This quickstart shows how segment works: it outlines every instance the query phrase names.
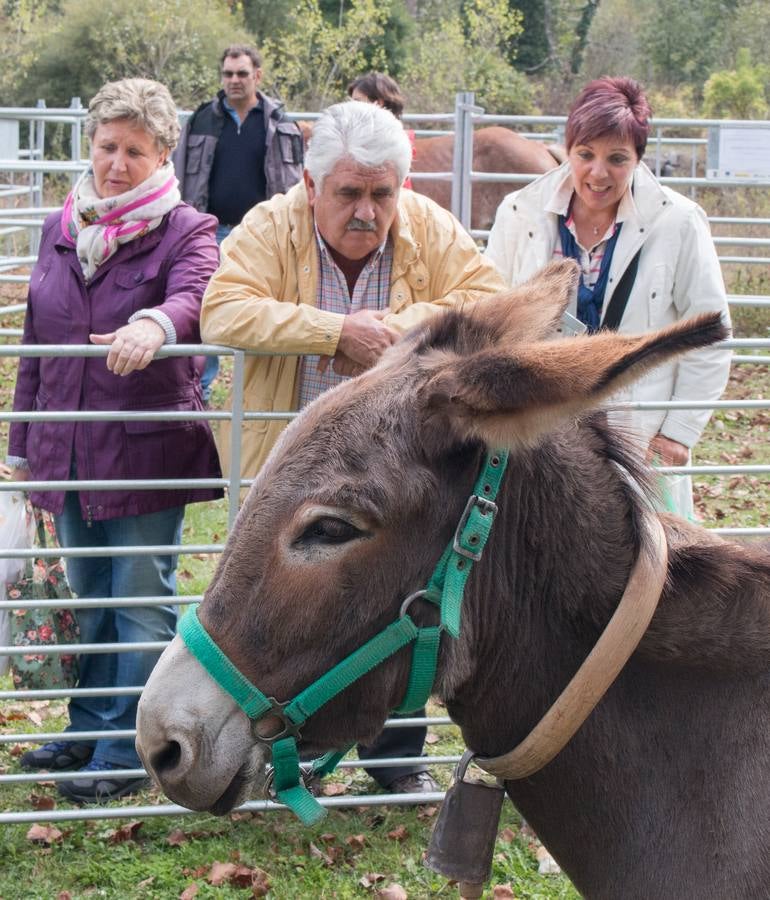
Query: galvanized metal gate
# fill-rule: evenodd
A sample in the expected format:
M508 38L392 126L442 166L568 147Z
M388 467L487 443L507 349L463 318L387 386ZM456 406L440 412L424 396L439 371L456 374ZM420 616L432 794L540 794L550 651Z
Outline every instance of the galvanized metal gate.
M20 282L29 278L18 270L34 261L42 216L42 175L53 171L74 175L83 168L80 151L82 112L77 98L69 110L0 110L0 120L32 120L29 151L19 160L0 160L0 172L31 174L29 185L0 185L0 200L29 195L31 204L23 208L0 208L0 239L30 229L30 253L0 257L0 281ZM483 181L529 181L532 176L490 175L471 171L473 125L489 123L554 127L548 137L557 137L564 117L481 116L472 94L460 94L454 114L425 117L432 122L455 124L455 164L453 173L433 173L432 178L452 177L454 212L468 228L473 183ZM202 412L26 413L0 412L1 421L74 420L230 419L236 433L245 421L291 418L291 412L260 413L243 408L244 352L204 344L164 348L158 356L212 354L232 357L232 412ZM249 482L240 478L240 441L234 440L228 467L230 479L30 482L20 485L0 481L0 490L43 488L63 490L128 488L141 491L189 486L228 488L228 526L234 523L240 489ZM139 807L115 803L109 806L51 810L14 810L0 813L0 824L86 819L188 814L186 810L170 803ZM53 163L42 160L44 121L63 121L70 126L73 151L70 163ZM327 807L412 804L441 798L441 793L430 795L355 795L321 798ZM90 346L21 346L15 343L0 347L0 357L106 355L106 348ZM15 701L61 700L73 695L140 694L141 686L116 689L57 691L0 691L0 703ZM755 338L730 341L735 366L750 363L770 365L770 336L759 335ZM770 464L697 466L660 469L681 474L730 476L742 474L770 477ZM633 408L770 409L770 398L753 400L689 403L664 402L628 404ZM96 653L162 649L162 643L57 646L41 648L41 653ZM113 556L158 553L221 553L222 543L112 549ZM148 606L166 604L168 597L74 600L71 606ZM78 772L57 774L0 773L0 799L5 785L77 778ZM11 745L60 739L60 732L30 732L0 731L0 744ZM725 184L695 177L694 153L692 175L663 181L692 190L706 186L736 189L735 183ZM714 238L717 246L770 247L770 238L724 236ZM421 724L439 727L451 724L447 718L435 717L390 720L388 728ZM730 305L770 308L770 296L731 295ZM712 225L770 226L770 219L712 217ZM0 559L58 555L59 551L0 549ZM751 256L721 256L723 264L769 265L770 258ZM723 534L770 534L770 527L740 528L729 526L713 529ZM661 120L657 126L657 160L661 159L665 127L686 124L679 120ZM428 756L431 766L453 766L459 756ZM97 548L69 548L68 556L97 556L105 552ZM248 810L278 809L278 805L264 800L245 804ZM99 732L78 732L66 736L82 740L98 739ZM408 762L404 760L366 761L366 768ZM19 328L0 330L7 339L18 339ZM201 596L179 597L184 604L200 602ZM25 606L52 607L54 602L38 601ZM133 731L111 732L116 737L133 737ZM6 313L22 313L23 305L4 309ZM18 648L0 646L0 655L12 653ZM139 775L142 770L125 770L112 774ZM357 760L345 760L343 768L360 766ZM0 609L11 609L12 602L0 601ZM691 149L705 142L692 138ZM770 188L770 181L759 186Z

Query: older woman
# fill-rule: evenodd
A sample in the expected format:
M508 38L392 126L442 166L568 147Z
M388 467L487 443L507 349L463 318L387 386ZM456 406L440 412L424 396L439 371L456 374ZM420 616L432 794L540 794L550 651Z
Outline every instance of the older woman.
M72 189L62 211L49 216L44 226L38 260L31 277L23 341L29 344L95 344L110 347L106 357L25 358L20 361L13 410L137 410L202 411L200 380L203 357L153 358L162 345L199 342L199 308L206 284L217 265L216 220L182 203L169 156L179 134L175 105L166 87L146 79L128 79L106 84L91 101L85 128L91 143L90 166ZM18 480L217 478L221 471L207 421L158 420L13 423L10 431L8 460ZM209 489L98 490L30 492L32 503L53 512L62 547L117 547L180 543L185 504L222 495ZM59 782L60 793L79 802L102 801L137 791L147 780L113 777L112 770L140 766L132 738L109 737L109 731L134 728L137 695L71 698L69 731L103 731L100 740L56 741L25 753L19 762L27 769L80 769L91 773L91 778ZM71 556L66 565L72 589L80 598L171 597L175 592L176 556L165 554L122 556L107 551L99 558ZM98 607L78 611L83 643L158 641L170 639L175 632L176 608L172 605L141 607ZM132 687L143 685L159 654L129 652L81 655L79 688Z
M591 333L602 327L614 327L623 332L645 332L706 311L719 311L730 324L720 267L703 209L688 199L660 184L642 161L649 133L651 112L642 88L630 78L604 78L588 83L569 112L566 131L567 161L521 190L508 195L499 207L486 252L512 286L523 282L553 258L565 256L575 258L583 269L578 295L571 309ZM730 350L705 348L659 368L616 399L641 401L690 400L716 400L721 395L729 374ZM710 410L675 409L634 414L630 424L643 440L648 457L666 465L685 465L709 418ZM690 517L693 510L690 479L679 476L662 480L664 505Z

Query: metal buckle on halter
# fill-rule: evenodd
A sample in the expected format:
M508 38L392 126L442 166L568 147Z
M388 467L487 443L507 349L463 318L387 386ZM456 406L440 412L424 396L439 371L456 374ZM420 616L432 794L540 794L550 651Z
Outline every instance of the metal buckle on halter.
M263 713L259 718L254 720L252 724L252 731L256 739L261 743L270 745L281 739L288 737L299 738L302 723L298 724L294 723L285 713L285 709L289 704L289 702L280 702L271 696L266 698L271 705L270 709ZM257 730L258 723L271 716L276 716L283 724L283 728L275 734L268 736L261 735Z
M453 550L460 555L477 563L481 558L482 554L482 550L475 551L469 550L462 546L460 542L463 531L474 508L477 506L483 515L495 515L498 509L497 504L490 500L473 494L469 497L462 515L456 529L453 540Z
M267 765L265 779L262 789L262 793L265 798L278 802L277 797L277 793L274 786L275 773L275 769L273 765ZM300 765L300 782L305 789L310 790L312 780L314 775L312 763L304 765Z

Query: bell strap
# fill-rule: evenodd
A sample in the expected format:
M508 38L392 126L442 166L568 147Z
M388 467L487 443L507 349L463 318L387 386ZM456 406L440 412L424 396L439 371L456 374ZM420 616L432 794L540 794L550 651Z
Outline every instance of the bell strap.
M668 549L664 529L657 514L650 510L643 511L642 526L650 540L642 546L621 600L601 636L572 679L540 721L523 741L506 754L488 758L475 756L475 763L488 773L504 780L514 780L528 777L547 765L568 743L601 699L631 656L645 632L657 607L667 576Z

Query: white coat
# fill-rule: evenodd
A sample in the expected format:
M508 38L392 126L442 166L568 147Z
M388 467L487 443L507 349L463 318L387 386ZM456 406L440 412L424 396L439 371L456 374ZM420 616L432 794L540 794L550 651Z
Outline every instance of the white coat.
M704 312L719 311L728 327L730 323L723 279L705 213L696 203L661 185L642 162L634 170L630 218L625 219L611 262L602 316L623 273L641 247L637 276L618 330L623 333L643 333ZM510 285L520 285L551 260L559 239L557 214L546 211L572 182L568 162L505 198L498 209L486 251ZM619 401L718 400L729 376L731 350L717 347L692 351L675 361L665 363L613 398ZM690 448L696 443L711 415L711 409L636 411L631 418L614 416L631 427L645 446L658 433ZM689 515L692 509L689 479L678 478L672 486L678 496L673 499L681 514ZM575 314L576 298L567 311Z

